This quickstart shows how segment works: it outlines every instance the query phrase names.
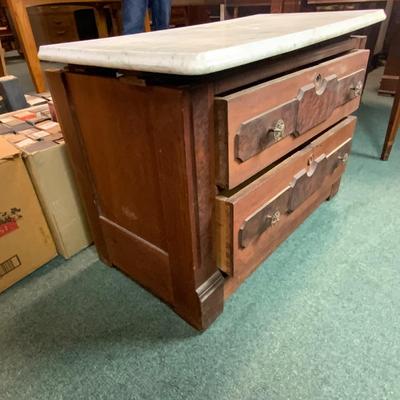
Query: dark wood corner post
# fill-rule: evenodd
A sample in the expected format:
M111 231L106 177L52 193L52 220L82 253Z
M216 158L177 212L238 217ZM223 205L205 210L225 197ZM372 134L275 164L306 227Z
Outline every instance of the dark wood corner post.
M174 310L191 325L200 330L207 328L223 310L223 277L216 266L214 246L214 207L216 190L214 168L214 147L213 88L207 83L182 88L140 85L110 77L99 77L95 83L92 77L58 70L47 72L47 77L78 183L86 208L96 246L102 261L119 267L152 292L171 305ZM114 201L112 210L104 206L110 194L102 188L95 188L95 182L102 178L92 169L87 154L88 150L93 158L93 142L84 142L89 135L99 135L96 151L101 151L106 161L115 167L115 179L127 169L137 169L142 161L144 166L135 173L148 174L149 188L144 184L137 190L150 193L157 186L159 200L147 206L133 193L129 200L133 207L137 206L139 220L150 212L160 215L158 232L162 232L163 237L151 242L133 223L129 226L117 219L121 207ZM137 149L141 154L126 153L116 165L114 155L107 153L123 149L115 141L134 140L131 135L139 135L147 150ZM142 127L134 133L130 125L125 125L117 131L109 119L111 113L122 121L130 107L138 112L134 119ZM88 90L92 91L91 115L83 115L83 103L88 102ZM108 104L112 107L114 95L117 102L124 98L124 110L114 109L106 111ZM155 170L146 172L146 157L152 157ZM112 239L105 222L112 225L120 239ZM94 115L98 115L103 122L89 120ZM73 87L74 93L70 93L69 81L74 82ZM164 263L160 263L160 254L165 254ZM74 102L79 102L79 107L75 107ZM82 89L84 82L90 82ZM108 149L104 143L111 143Z
M166 127L158 120L154 120L154 137L159 148L160 178L162 197L168 241L168 251L170 259L175 311L197 329L206 329L223 310L223 278L221 272L217 269L214 245L214 211L216 190L214 168L214 139L213 94L212 88L208 83L181 89L165 89L164 95L153 98L151 105L154 109L154 115L163 116L171 115L177 109L181 110L183 126L175 119L172 126ZM175 103L178 95L180 104Z

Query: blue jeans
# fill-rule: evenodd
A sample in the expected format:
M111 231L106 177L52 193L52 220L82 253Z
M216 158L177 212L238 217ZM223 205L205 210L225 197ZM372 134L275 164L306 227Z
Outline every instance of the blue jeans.
M152 30L157 30L166 29L169 27L171 4L171 0L123 0L122 12L123 22L123 34L132 34L142 32L144 31L144 19L147 8L150 8L152 13Z

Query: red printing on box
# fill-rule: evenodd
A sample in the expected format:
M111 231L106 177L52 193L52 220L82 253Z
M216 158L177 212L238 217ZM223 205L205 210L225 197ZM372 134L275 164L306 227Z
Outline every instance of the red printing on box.
M1 224L0 225L0 237L1 237L17 229L18 229L18 225L16 221L11 221Z

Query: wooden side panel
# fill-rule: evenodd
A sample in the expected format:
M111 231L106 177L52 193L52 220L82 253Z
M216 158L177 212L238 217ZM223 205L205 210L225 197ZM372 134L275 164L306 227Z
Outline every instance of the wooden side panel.
M139 282L142 286L151 291L157 293L158 297L169 304L173 304L174 299L173 294L168 254L164 251L131 232L112 222L104 217L100 217L100 221L105 237L111 258L114 264L128 275Z
M317 194L321 188L331 187L340 177L344 171L350 147L350 143L356 121L355 117L349 117L331 129L304 149L298 152L244 188L228 198L217 196L218 208L231 207L233 211L232 218L232 243L228 242L224 245L232 249L230 259L224 258L227 264L223 265L223 270L239 280L258 265L270 252L271 243L275 243L278 239L286 235L281 232L292 232L296 225L292 223L297 217L306 208L310 198L318 198ZM222 253L226 251L223 243L219 251Z
M75 74L67 74L66 79L71 101L74 105L81 130L82 139L88 158L97 193L100 211L102 216L160 248L166 250L165 224L164 222L153 140L149 132L149 92L147 88L124 83L114 78Z
M307 69L216 99L217 107L223 110L223 102L227 113L227 130L223 132L222 127L218 127L219 136L218 140L227 140L226 153L220 154L220 161L218 165L224 169L224 174L217 174L219 186L231 189L313 137L356 110L359 105L362 86L369 54L368 50L359 50L349 54ZM297 107L291 106L291 102L297 102ZM246 137L242 140L237 139L242 135ZM251 126L243 132L246 125ZM222 181L224 177L228 176L228 180ZM238 152L238 146L243 150Z
M89 218L102 234L109 261L173 307L176 312L197 329L205 329L223 310L223 278L216 266L213 240L215 183L214 171L213 94L209 84L185 90L155 86L138 85L126 79L69 72L61 73L67 101L60 105L67 110L76 128L66 137L67 143L78 143L72 149L73 160L82 157L86 170L82 182L83 190L91 190L84 202L94 209Z
M57 70L50 70L46 72L47 79L57 111L58 118L67 144L66 148L70 157L75 177L77 181L78 188L83 200L83 204L87 215L90 228L99 256L104 263L110 265L111 262L106 243L98 217L98 204L96 200L96 193L82 141L79 124L75 116L64 81L65 76L64 72Z

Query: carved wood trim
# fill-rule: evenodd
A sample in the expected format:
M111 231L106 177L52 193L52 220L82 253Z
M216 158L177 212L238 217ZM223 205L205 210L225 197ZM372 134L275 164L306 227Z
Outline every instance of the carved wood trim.
M245 248L267 230L273 226L278 225L281 215L290 213L294 211L320 188L327 177L332 175L339 166L345 164L347 161L351 146L351 140L349 140L334 152L329 155L323 154L314 160L310 158L308 167L301 170L294 176L292 181L287 188L280 193L280 194L250 216L244 221L239 231L239 244L241 248Z
M301 87L296 98L242 123L235 137L235 155L238 160L244 162L289 135L300 136L329 118L335 109L361 95L366 70L362 69L339 79L334 75L325 76L317 75L314 81Z

